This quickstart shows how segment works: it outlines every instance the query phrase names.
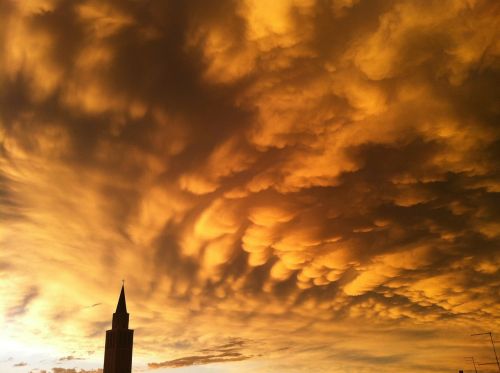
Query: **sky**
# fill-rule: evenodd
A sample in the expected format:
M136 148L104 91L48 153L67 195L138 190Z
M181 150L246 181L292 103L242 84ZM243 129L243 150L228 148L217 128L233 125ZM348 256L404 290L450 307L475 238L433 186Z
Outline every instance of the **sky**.
M134 331L134 373L287 373L442 372L473 371L465 356L487 363L495 359L487 336L470 337L472 333L493 331L500 340L500 101L500 2L492 0L272 0L167 1L163 0L5 0L0 2L0 367L2 373L87 373L102 368L105 331L109 327L124 278L131 327ZM495 371L492 365L482 367L482 372Z

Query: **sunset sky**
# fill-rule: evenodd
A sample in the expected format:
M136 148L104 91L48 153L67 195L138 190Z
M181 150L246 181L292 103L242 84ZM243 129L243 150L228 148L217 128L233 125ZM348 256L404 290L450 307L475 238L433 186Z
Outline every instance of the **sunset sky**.
M234 0L88 0L0 0L0 373L56 373L93 372L103 365L105 329L109 329L124 278L131 328L135 329L133 366L136 373L275 373L473 372L464 356L473 356L480 362L495 361L488 337L470 337L470 333L492 331L500 338L500 2L495 0ZM492 364L481 371L497 371Z

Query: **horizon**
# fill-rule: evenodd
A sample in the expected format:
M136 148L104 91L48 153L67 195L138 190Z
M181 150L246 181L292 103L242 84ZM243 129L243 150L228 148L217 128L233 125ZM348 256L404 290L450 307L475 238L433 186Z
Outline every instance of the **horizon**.
M471 356L482 373L498 371L489 336L471 334L490 332L500 341L500 102L500 2L488 0L218 0L3 0L0 5L0 373L91 373L103 368L105 341L124 279L133 347L133 373L361 373L474 372Z

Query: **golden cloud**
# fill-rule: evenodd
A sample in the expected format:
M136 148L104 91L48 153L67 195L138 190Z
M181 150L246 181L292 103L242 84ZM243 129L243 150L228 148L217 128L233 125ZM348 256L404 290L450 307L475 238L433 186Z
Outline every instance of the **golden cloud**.
M85 351L101 351L119 280L125 277L133 326L136 330L135 362L137 369L198 368L203 372L208 364L220 364L221 371L261 372L268 371L362 372L376 369L391 372L443 371L456 369L465 353L488 358L481 346L462 340L474 329L498 330L500 276L499 143L497 88L500 68L499 4L484 0L466 0L388 2L349 0L222 1L214 5L201 1L91 1L83 3L64 1L7 1L0 5L0 262L0 344L9 356L0 357L0 371L11 372L18 361L31 370L76 371L72 361L60 357L85 356ZM102 365L99 353L79 361L82 371L94 371ZM227 341L252 341L223 348Z

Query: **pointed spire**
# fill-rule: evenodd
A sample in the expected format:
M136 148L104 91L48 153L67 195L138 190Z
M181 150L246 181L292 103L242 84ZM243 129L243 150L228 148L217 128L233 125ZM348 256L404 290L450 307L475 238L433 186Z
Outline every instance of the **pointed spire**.
M126 303L124 287L124 283L123 282L120 295L116 310L116 312L114 313L120 314L127 313Z

